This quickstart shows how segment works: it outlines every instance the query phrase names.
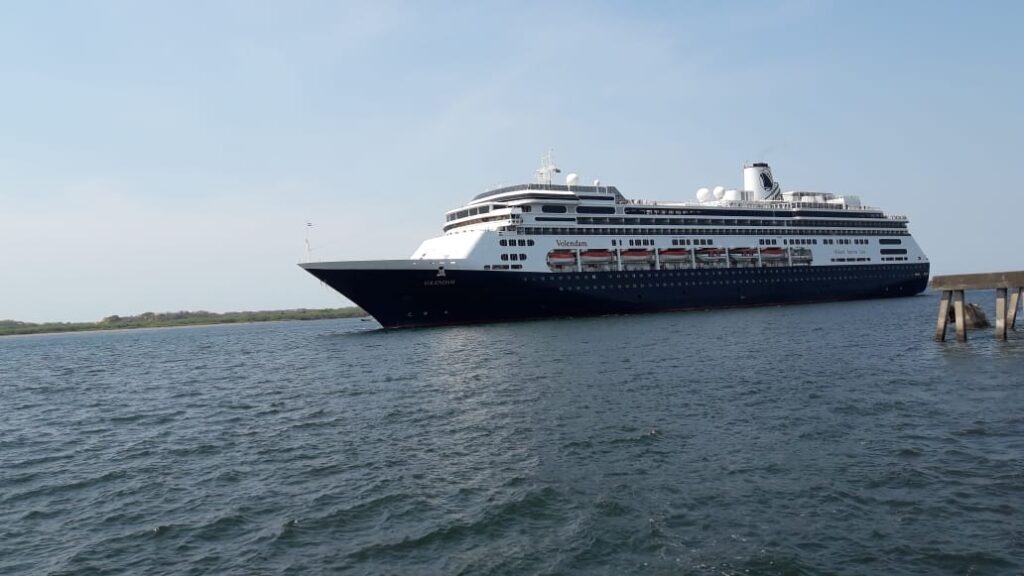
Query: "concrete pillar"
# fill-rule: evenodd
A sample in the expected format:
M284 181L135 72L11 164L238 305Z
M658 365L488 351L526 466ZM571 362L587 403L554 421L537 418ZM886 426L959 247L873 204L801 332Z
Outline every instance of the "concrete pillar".
M964 290L955 290L953 293L953 298L956 327L957 340L961 342L967 342L967 337L966 324L964 306Z
M942 294L939 305L938 321L936 326L935 341L945 341L945 337L948 323L948 315L950 302L952 295L951 291L942 291Z
M996 303L996 340L1006 340L1007 334L1006 327L1007 305L1007 288L997 288Z
M1015 330L1015 322L1022 295L1024 292L1024 288L1018 288L1020 287L1011 289L1011 293L1008 306L1008 312L1007 325L1010 330Z

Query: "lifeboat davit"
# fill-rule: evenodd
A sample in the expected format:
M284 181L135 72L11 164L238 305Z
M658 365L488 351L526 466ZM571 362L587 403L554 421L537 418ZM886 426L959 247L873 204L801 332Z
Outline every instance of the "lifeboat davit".
M690 261L691 253L688 249L663 249L659 251L659 257L662 262L671 262Z
M597 250L588 250L584 251L580 254L582 263L589 264L598 264L611 262L613 257L612 253L608 250L599 249Z
M620 253L621 258L624 263L648 262L652 257L652 253L647 250L625 250Z
M812 260L812 253L810 249L806 248L792 248L792 259L795 261L808 261Z

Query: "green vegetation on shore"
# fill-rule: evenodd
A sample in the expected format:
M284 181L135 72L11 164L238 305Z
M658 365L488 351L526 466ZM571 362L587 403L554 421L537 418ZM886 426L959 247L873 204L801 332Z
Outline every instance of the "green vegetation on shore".
M64 322L42 323L33 323L8 320L0 320L0 336L26 334L144 328L236 323L296 320L310 320L348 318L366 316L365 312L357 307L316 309L300 309L265 311L250 311L219 313L203 311L185 311L165 313L148 312L135 316L109 316L98 322L68 323Z

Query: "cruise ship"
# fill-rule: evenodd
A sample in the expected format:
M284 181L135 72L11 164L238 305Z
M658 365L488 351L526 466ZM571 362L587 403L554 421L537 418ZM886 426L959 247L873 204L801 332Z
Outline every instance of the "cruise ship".
M929 261L909 232L907 218L863 205L858 197L818 192L782 191L767 162L745 164L742 189L700 188L694 201L629 200L613 185L580 185L577 174L566 174L563 184L553 182L560 171L547 155L533 182L488 190L446 214L442 235L424 241L407 260L304 262L300 266L365 310L385 328L474 323L536 318L618 314L909 296L923 292L929 280Z

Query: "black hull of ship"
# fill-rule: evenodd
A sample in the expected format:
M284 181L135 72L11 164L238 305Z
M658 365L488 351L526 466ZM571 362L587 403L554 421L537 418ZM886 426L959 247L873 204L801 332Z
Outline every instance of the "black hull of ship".
M540 318L631 314L711 308L911 296L923 292L928 285L929 263L840 266L781 266L774 268L624 272L539 273L448 270L439 278L436 270L348 270L308 269L310 273L350 299L387 328L508 321Z
M436 269L352 269L308 268L309 272L360 306L386 328L461 324L543 318L656 312L660 311L803 303L909 296L921 293L928 285L929 263L894 265L821 266L566 273L446 270L441 277Z

